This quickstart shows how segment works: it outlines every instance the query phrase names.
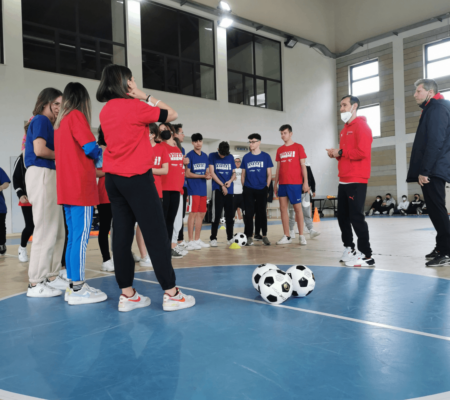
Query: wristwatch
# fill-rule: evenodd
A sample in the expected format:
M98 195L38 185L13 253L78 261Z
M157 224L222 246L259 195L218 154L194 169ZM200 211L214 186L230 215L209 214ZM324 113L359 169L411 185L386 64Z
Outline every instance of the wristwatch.
M343 152L342 148L341 151L340 149L338 153L340 157L341 155L342 157Z

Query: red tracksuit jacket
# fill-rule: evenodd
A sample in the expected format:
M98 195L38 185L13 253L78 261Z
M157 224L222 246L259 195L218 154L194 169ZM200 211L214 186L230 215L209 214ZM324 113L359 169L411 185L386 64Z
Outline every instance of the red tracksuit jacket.
M371 167L371 146L373 141L372 132L367 123L366 117L362 116L355 118L352 122L346 124L340 134L340 147L343 151L341 157L338 157L339 181L346 183L367 183L370 177Z

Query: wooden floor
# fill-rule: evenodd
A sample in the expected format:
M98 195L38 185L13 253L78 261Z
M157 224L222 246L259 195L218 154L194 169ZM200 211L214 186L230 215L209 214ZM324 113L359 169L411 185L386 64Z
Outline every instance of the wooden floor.
M277 264L298 264L328 266L342 266L339 262L343 249L337 220L323 220L315 225L315 229L321 231L321 235L312 241L307 234L307 246L300 246L296 238L294 244L279 246L275 244L283 235L281 225L270 225L268 236L272 246L263 246L261 242L255 242L255 246L234 250L227 249L225 230L219 230L219 247L193 251L183 258L173 260L174 268L272 263ZM435 232L428 217L373 217L367 219L370 231L371 242L377 269L389 270L422 275L450 278L450 267L426 268L424 256L434 248ZM27 269L29 263L20 263L17 257L18 245L9 245L6 256L0 256L0 299L9 296L26 291L28 278ZM93 278L104 274L100 269L102 261L97 240L91 237L88 247L86 267L86 278ZM209 242L209 230L204 230L201 235L202 241ZM136 263L136 270L151 270L151 268L141 268ZM133 243L133 250L138 254L136 243ZM242 232L243 228L235 228L235 232ZM30 244L27 251L30 253ZM182 286L183 282L177 282Z

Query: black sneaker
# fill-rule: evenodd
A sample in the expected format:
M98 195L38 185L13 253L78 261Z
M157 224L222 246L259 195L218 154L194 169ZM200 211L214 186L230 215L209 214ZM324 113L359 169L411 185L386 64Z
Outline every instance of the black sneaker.
M440 256L440 252L436 250L436 247L432 252L426 255L425 258L429 260L432 260Z
M254 235L254 240L257 241L262 241L263 239L261 235Z
M6 245L0 245L0 255L4 255L6 253L7 249Z
M447 255L439 255L439 256L430 261L426 263L426 267L437 267L450 266L450 257Z
M263 238L262 240L264 245L268 246L272 245L271 244L267 237L263 237Z
M251 237L247 239L247 243L246 246L252 246L253 244L253 237L252 239Z

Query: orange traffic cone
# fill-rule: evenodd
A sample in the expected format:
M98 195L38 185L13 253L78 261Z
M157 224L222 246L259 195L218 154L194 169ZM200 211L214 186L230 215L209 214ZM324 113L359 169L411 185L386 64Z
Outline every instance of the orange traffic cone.
M313 220L313 222L320 222L320 219L317 207L315 207L314 215Z

